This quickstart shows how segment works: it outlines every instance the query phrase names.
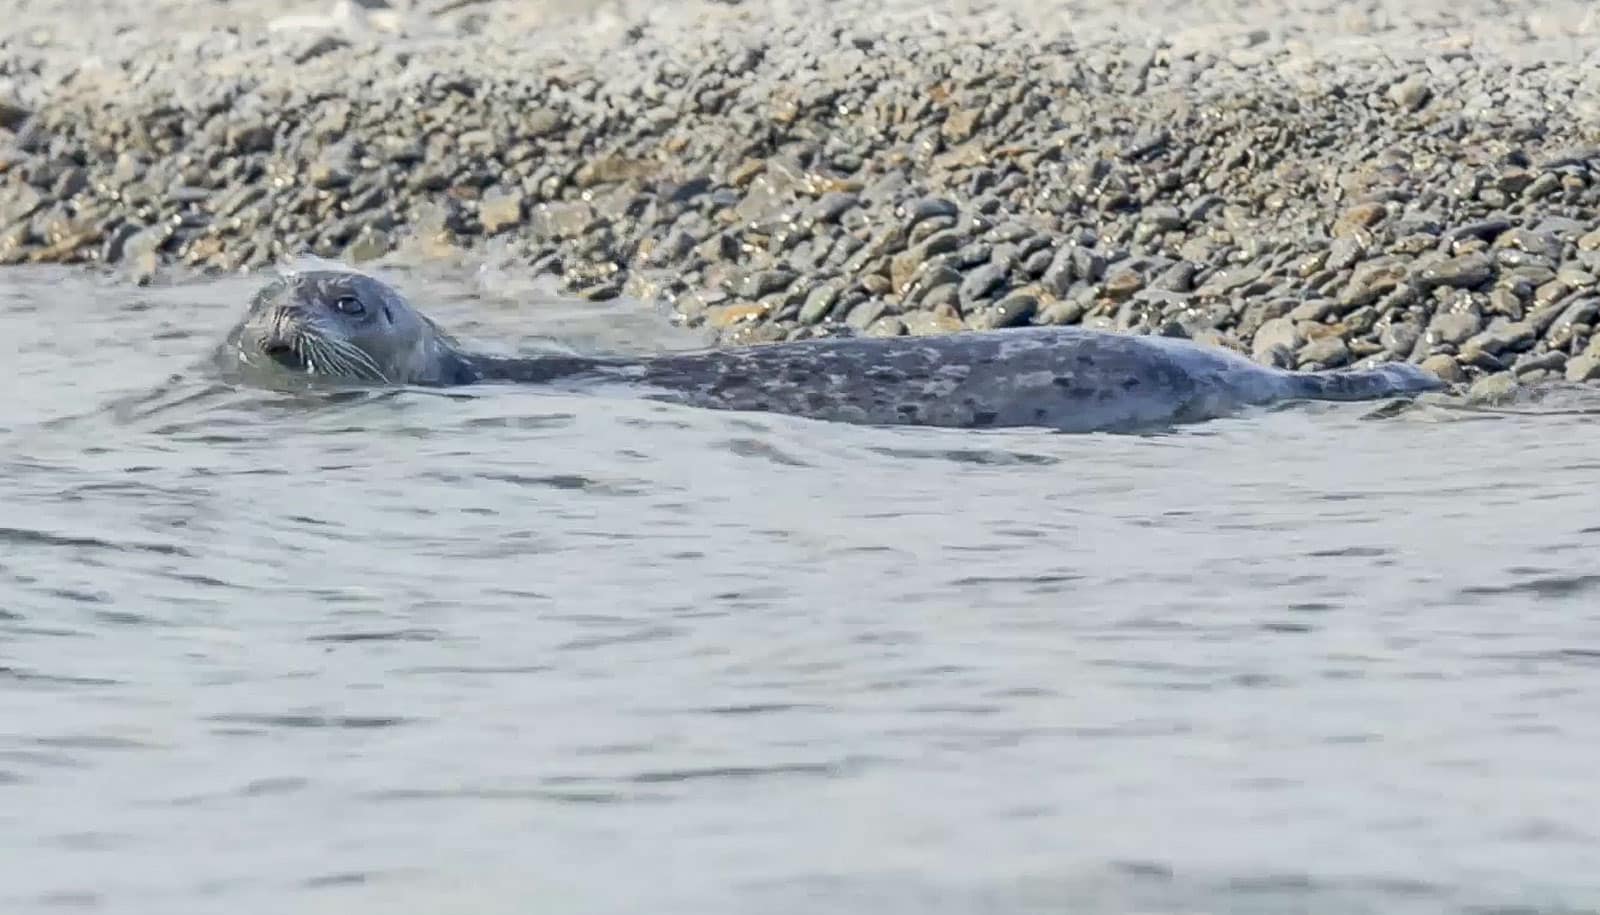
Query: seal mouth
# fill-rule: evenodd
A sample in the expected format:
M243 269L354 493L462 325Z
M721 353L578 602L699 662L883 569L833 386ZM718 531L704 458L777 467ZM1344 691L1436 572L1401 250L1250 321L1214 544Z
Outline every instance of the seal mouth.
M307 366L305 359L298 349L283 341L276 341L264 344L260 347L262 354L283 367L298 370L304 370Z

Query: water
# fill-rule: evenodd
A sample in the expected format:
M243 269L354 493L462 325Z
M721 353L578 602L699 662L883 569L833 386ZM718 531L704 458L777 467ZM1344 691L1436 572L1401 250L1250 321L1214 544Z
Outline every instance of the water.
M249 279L135 291L75 272L5 273L0 334L15 344L0 422L0 912L251 913L1367 912L1579 911L1600 906L1600 802L1590 773L1600 750L1600 501L1593 486L1600 455L1591 417L1417 411L1377 420L1365 404L1268 410L1152 437L870 429L521 389L329 399L213 389L189 373L239 313ZM509 347L538 337L638 347L696 343L637 305L566 305L442 272L400 279L448 325Z

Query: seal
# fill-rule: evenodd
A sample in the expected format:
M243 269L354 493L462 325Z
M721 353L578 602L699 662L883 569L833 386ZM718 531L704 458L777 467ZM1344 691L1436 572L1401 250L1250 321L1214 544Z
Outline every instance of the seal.
M779 413L860 424L956 427L1042 427L1066 432L1129 431L1221 417L1251 406L1298 400L1350 401L1402 397L1443 388L1443 382L1422 368L1401 362L1328 372L1296 372L1261 365L1227 350L1176 338L1134 335L1075 327L1033 327L917 337L820 339L688 352L631 356L542 355L506 356L470 351L412 305L396 289L369 275L340 268L286 271L256 294L245 317L230 334L221 352L236 363L339 384L443 387L491 383L559 384L565 387L621 383L646 398L705 408Z

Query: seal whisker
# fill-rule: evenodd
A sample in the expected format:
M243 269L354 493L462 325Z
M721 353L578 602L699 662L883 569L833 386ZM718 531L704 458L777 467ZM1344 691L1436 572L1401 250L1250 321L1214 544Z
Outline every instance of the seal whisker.
M342 369L339 361L331 356L325 343L324 339L314 334L307 334L302 337L306 350L305 359L309 373L326 375L339 373Z
M321 336L315 339L320 359L332 372L367 379L372 372L350 348L335 338Z
M323 338L323 342L331 352L341 357L341 363L354 374L363 375L369 380L387 384L389 380L373 358L367 353L347 341L331 338Z

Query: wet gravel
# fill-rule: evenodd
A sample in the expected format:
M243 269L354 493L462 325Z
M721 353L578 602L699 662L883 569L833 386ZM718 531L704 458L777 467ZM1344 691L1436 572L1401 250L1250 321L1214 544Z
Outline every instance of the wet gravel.
M895 335L1066 322L1208 340L1280 365L1314 369L1400 358L1486 391L1550 379L1600 379L1600 220L1600 85L1592 77L1600 20L1583 5L1496 2L1238 5L1227 22L1191 4L989 3L685 3L668 10L617 2L587 13L570 4L348 2L295 9L195 1L164 4L161 28L123 4L105 3L100 26L79 29L62 3L27 2L0 46L0 262L106 263L145 283L175 269L241 270L305 250L345 259L420 258L485 247L590 299L661 300L730 343L841 333Z

